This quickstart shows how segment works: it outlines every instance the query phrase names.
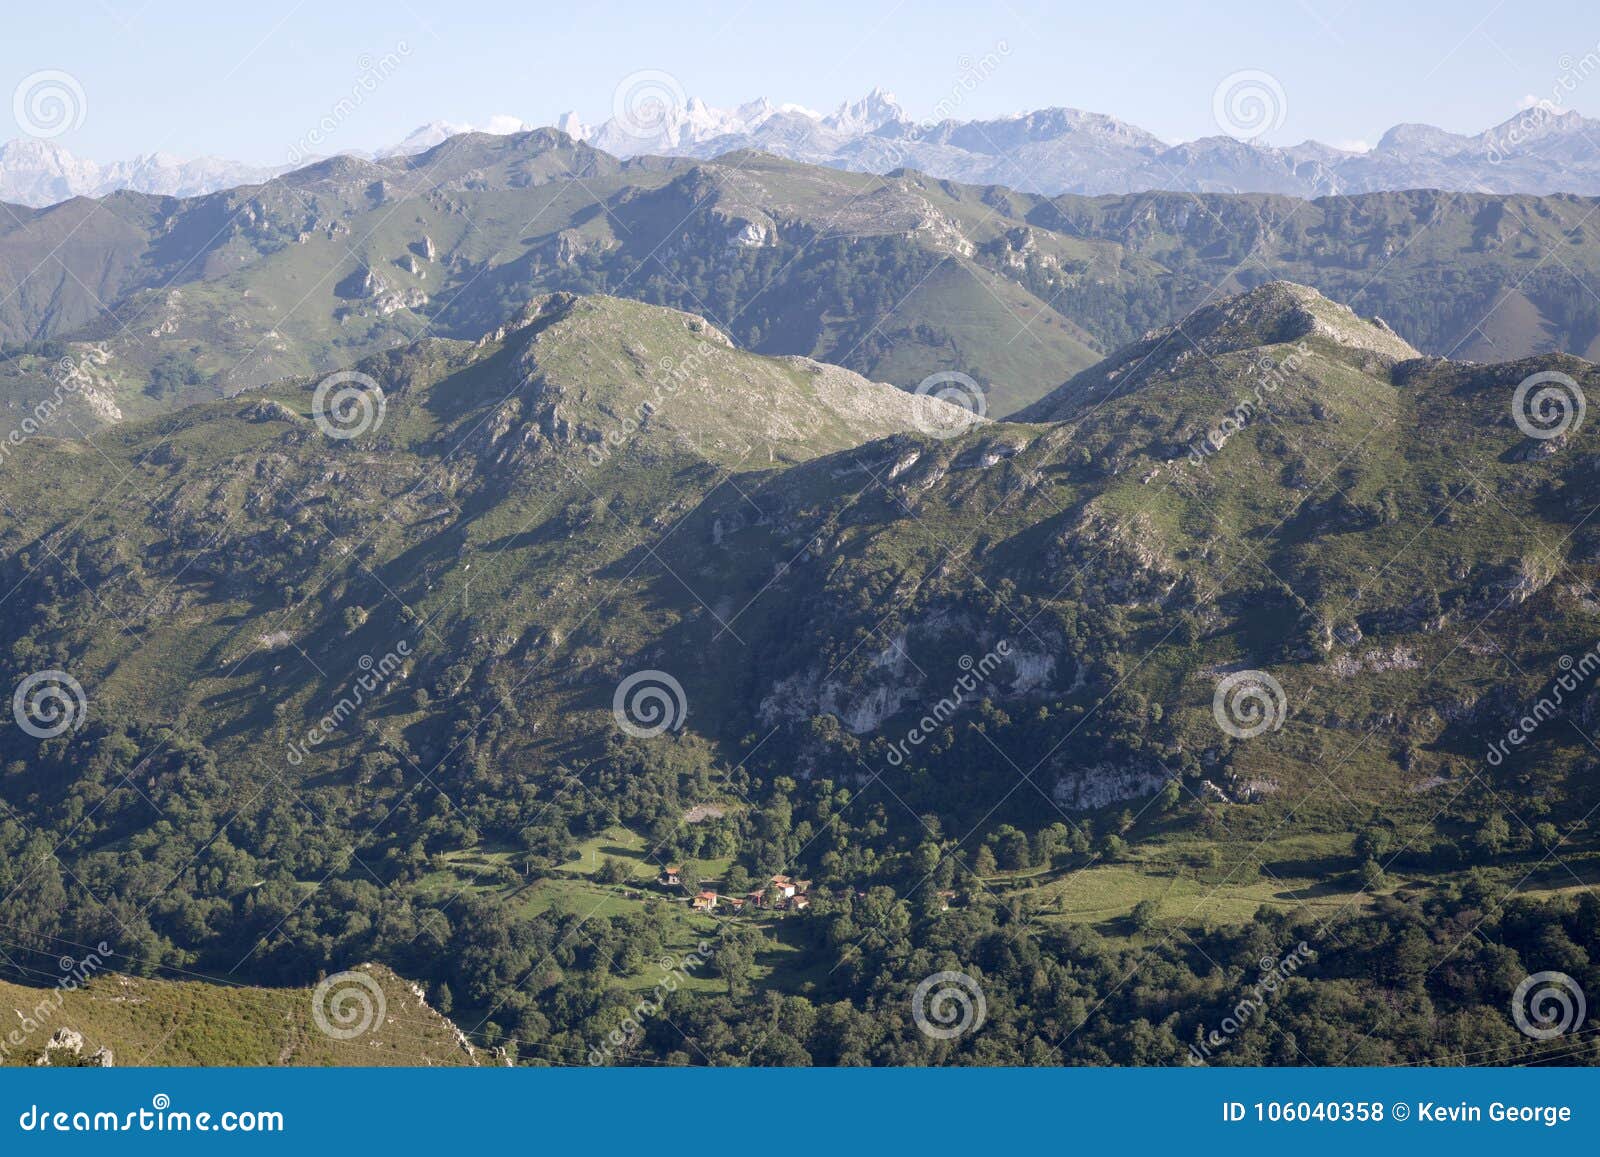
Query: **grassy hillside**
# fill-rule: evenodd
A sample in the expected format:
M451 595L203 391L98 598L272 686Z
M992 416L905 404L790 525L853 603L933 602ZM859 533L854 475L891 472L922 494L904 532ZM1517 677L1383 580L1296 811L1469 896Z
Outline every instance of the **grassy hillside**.
M1424 358L1391 330L1298 286L1271 285L1209 309L1075 377L1021 421L929 430L926 403L836 367L743 352L701 318L611 297L544 296L477 341L423 341L355 363L372 381L332 433L310 377L110 429L94 441L36 438L16 448L0 478L0 654L10 686L39 671L65 671L83 690L82 725L53 736L0 729L0 921L29 953L104 938L148 971L179 968L290 988L369 959L419 978L478 1042L515 1041L522 1058L574 1064L620 1027L661 967L713 942L663 1016L627 1035L621 1058L670 1063L929 1063L935 1052L898 1010L905 987L944 964L982 962L1004 1034L973 1044L974 1060L1174 1063L1235 970L1313 936L1328 970L1280 1013L1321 1062L1445 1059L1506 1001L1504 979L1553 961L1591 977L1600 782L1587 736L1600 693L1583 680L1528 743L1485 757L1600 633L1593 583L1596 433L1584 422L1551 439L1525 433L1512 406L1519 382L1538 371L1600 389L1591 365L1565 356L1488 366ZM811 881L812 906L701 915L687 901L701 882L737 899L777 873ZM1257 733L1224 688L1249 671L1272 677L1271 715ZM1162 981L1125 992L1119 980L1150 955ZM669 864L690 869L695 885L658 885ZM662 695L634 702L624 691L645 675ZM1497 1021L1494 1048L1532 1047Z
M380 965L361 969L382 989L383 1015L380 1021L375 997L368 995L372 1014L361 1011L346 1025L330 1015L329 1023L340 1033L368 1025L360 1034L337 1038L321 1030L315 1020L312 988L283 990L224 985L200 980L172 981L104 972L68 992L51 985L32 987L0 981L0 1007L9 1029L31 1023L38 1025L21 1043L9 1046L4 1065L82 1064L106 1048L114 1066L313 1066L464 1065L493 1063L493 1057L464 1048L452 1023L429 1007L413 986Z

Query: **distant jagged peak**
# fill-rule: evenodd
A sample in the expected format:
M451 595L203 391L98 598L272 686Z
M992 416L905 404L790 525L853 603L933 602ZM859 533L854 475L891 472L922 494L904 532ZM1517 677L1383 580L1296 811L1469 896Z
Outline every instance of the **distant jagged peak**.
M752 149L807 163L882 174L910 167L940 179L972 184L1003 184L1029 193L1099 195L1157 190L1280 194L1311 197L1348 193L1428 189L1481 192L1598 195L1600 190L1600 124L1549 100L1531 102L1504 122L1472 136L1420 123L1397 124L1371 149L1338 147L1310 140L1286 149L1224 135L1172 143L1111 115L1066 106L965 120L938 111L930 121L914 118L881 86L826 113L762 97L723 109L688 95L665 73L644 73L660 82L644 89L655 97L636 110L590 124L571 111L560 116L551 130L620 159L642 155L711 158ZM208 157L185 159L157 153L103 164L74 156L55 142L28 138L0 144L0 200L41 207L79 196L103 196L118 189L186 197L263 182L317 159L311 151L295 150L291 164L249 165ZM477 121L435 120L421 126L394 145L376 151L340 150L346 154L381 160L422 155L461 135L526 136L531 124L511 114L496 114Z
M1597 126L1575 110L1560 111L1550 101L1533 103L1505 121L1488 129L1471 140L1476 147L1501 159L1538 143L1556 139L1575 138L1574 143L1586 151L1592 148L1592 138Z
M1430 154L1449 155L1460 151L1470 144L1471 138L1465 135L1453 133L1435 126L1418 123L1402 123L1392 127L1381 137L1374 151L1383 155L1399 155L1409 157Z
M157 195L192 196L259 182L284 171L288 166L259 166L240 164L208 156L180 158L162 151L104 164L75 156L54 140L23 137L0 143L0 200L38 207L50 205L79 196L105 196L125 189Z
M892 93L881 87L875 87L864 97L855 101L842 103L834 113L822 120L823 126L843 134L862 134L875 132L887 124L904 121L908 118Z
M575 111L569 111L562 114L557 120L555 127L575 140L586 141L593 135L594 127L584 122Z

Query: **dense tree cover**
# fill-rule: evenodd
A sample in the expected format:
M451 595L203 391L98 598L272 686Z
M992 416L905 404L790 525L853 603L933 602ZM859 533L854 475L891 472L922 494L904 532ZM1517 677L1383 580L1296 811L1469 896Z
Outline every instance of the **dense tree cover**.
M1131 948L1082 928L1043 927L1030 920L1025 904L1010 909L982 898L938 917L885 919L883 910L905 902L869 895L814 921L817 941L844 951L843 964L823 991L805 997L770 993L745 1001L674 995L663 1018L650 1023L643 1046L658 1059L679 1063L758 1064L985 1064L1253 1065L1442 1063L1503 1064L1544 1057L1562 1063L1600 1062L1592 1036L1540 1047L1519 1032L1506 1014L1506 995L1528 972L1528 959L1561 959L1586 986L1600 980L1582 943L1594 945L1600 908L1593 896L1547 905L1517 903L1489 914L1470 885L1426 902L1386 901L1371 913L1345 915L1325 926L1263 910L1250 925L1200 935L1174 934L1145 949ZM909 995L920 979L949 968L977 978L987 1007L985 1024L954 1041L936 1041L916 1029ZM1304 941L1314 956L1241 1016L1240 1005L1261 978L1261 960L1278 960ZM1236 1015L1243 1024L1225 1043L1201 1051L1208 1035Z
M125 690L96 699L85 725L51 740L0 727L0 964L26 979L64 945L110 942L128 970L292 986L373 959L426 983L470 1031L531 1061L585 1063L597 1038L623 1034L610 1060L706 1063L954 1061L1181 1063L1203 1044L1208 1061L1437 1060L1480 1048L1536 1060L1505 1008L1522 973L1555 968L1593 984L1593 900L1507 901L1520 886L1567 888L1555 866L1591 864L1600 773L1580 737L1543 729L1539 749L1485 772L1483 743L1515 722L1595 611L1575 582L1552 582L1513 531L1525 516L1564 543L1594 504L1593 454L1523 458L1476 416L1431 420L1406 451L1351 457L1368 439L1323 409L1340 399L1325 387L1231 444L1240 483L1173 506L1121 533L1099 514L1171 455L1167 395L1144 393L1072 432L983 428L961 443L898 436L721 487L655 550L634 543L634 528L676 526L713 470L640 444L610 491L557 489L580 452L559 437L559 416L484 412L526 459L482 442L448 461L459 483L397 518L429 458L405 449L400 415L369 443L323 447L309 429L249 412L141 455L155 499L110 512L93 489L32 501L0 555L4 687L101 646ZM530 881L570 880L573 851L620 824L643 841L648 865L728 860L718 885L732 895L781 872L813 881L808 912L726 918L695 986L623 1033L653 961L683 951L684 897L634 897L617 865L594 865L614 890L603 914L509 902ZM1072 923L1049 887L1091 867L1204 888L1267 869L1243 853L1292 823L1316 848L1293 874L1318 897L1400 889L1318 923L1273 910L1237 926L1169 925L1143 892L1097 924ZM1216 727L1209 676L1243 661L1275 666L1299 692L1292 726L1247 748ZM284 745L340 692L341 676L413 632L420 603L431 633L396 686L378 688L313 760L285 765ZM690 683L693 725L646 741L623 736L608 709L622 671L661 662ZM910 992L939 970L972 974L986 993L986 1026L952 1045L935 1044L908 1020ZM1011 671L897 749L904 725L1001 636L1036 650L1033 684ZM722 646L672 576L724 565L720 592L736 606L784 583L739 624L753 643ZM905 695L894 728L851 723L804 688L809 670L855 697ZM482 573L508 540L536 557L469 606L452 567ZM1305 942L1309 958L1263 1008L1236 1014L1246 982ZM558 589L627 573L640 585L593 617L586 597L560 618ZM390 360L396 412L444 354L426 345ZM1449 414L1499 389L1481 382L1404 388ZM1400 389L1338 362L1323 387L1358 378L1352 413ZM1374 588L1416 534L1404 516L1454 531ZM302 669L255 626L293 607ZM463 374L425 404L451 415L486 384ZM824 263L811 269L831 301L869 292ZM1474 657L1438 680L1404 648ZM1250 787L1275 775L1293 788L1335 786L1304 803ZM494 519L494 538L468 538L476 519L525 496L542 500ZM883 242L881 277L905 283L918 267ZM752 294L766 254L750 251L745 281L710 293ZM1600 697L1586 685L1569 717L1592 722ZM718 518L750 533L718 553ZM762 701L780 686L792 690L775 725ZM1354 816L1343 787L1386 806ZM181 655L196 622L217 642ZM597 383L626 364L600 347ZM858 482L915 463L891 488ZM489 865L478 880L456 868L468 852ZM1417 464L1441 440L1451 460Z
M126 971L298 985L362 959L379 959L426 983L484 1042L507 1044L524 1063L584 1063L594 1042L630 1020L636 999L622 984L669 950L668 898L647 899L626 915L598 917L558 910L520 918L490 899L423 900L412 888L438 852L512 834L525 851L519 870L537 874L566 859L573 838L621 820L650 834L658 861L733 855L742 879L795 870L813 879L813 908L783 930L820 968L796 991L751 984L751 966L773 948L771 926L731 918L713 939L704 975L718 979L716 992L677 991L608 1057L608 1063L875 1064L1240 1064L1597 1061L1587 1037L1556 1050L1523 1037L1506 1016L1507 995L1529 971L1558 968L1596 991L1600 904L1591 893L1540 902L1512 897L1472 869L1456 884L1353 906L1325 922L1265 908L1245 926L1169 929L1144 905L1128 921L1138 940L1054 919L1028 889L1003 897L979 877L1037 867L1068 869L1120 853L1141 830L1127 808L1071 822L991 824L982 840L964 845L936 814L912 815L885 791L743 772L738 787L757 805L701 825L680 822L683 800L706 790L706 771L674 746L621 741L590 770L600 791L556 797L525 783L519 791L469 758L444 778L455 801L383 771L382 752L372 752L373 774L344 794L267 788L256 802L232 793L205 747L178 734L101 721L5 764L7 796L29 805L39 825L0 820L0 918L11 976L25 982L66 945L110 941ZM983 1027L952 1042L935 1041L915 1028L909 995L921 978L949 969L977 979L987 1006ZM1476 830L1456 859L1540 861L1536 835L1519 836L1482 796L1439 818L1439 832ZM1379 817L1357 836L1349 869L1426 861L1437 849L1398 850L1392 828ZM1307 945L1307 958L1270 996L1239 1009L1264 967ZM1151 807L1167 823L1207 825L1206 810L1165 793ZM1212 1029L1233 1017L1240 1026L1200 1054ZM992 714L962 723L965 735L1005 724ZM343 833L372 829L356 850Z

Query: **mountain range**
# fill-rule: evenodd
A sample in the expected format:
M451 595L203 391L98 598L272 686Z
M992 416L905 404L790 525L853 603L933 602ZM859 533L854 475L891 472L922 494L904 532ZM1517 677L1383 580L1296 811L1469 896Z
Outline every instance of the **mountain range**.
M883 176L754 152L621 158L567 130L422 134L417 152L326 159L278 178L187 198L128 191L0 213L0 683L14 692L0 739L0 965L7 981L50 984L79 945L114 944L117 962L71 1013L114 1039L0 1057L12 1064L148 1054L233 1063L422 1058L566 1064L1186 1064L1285 946L1309 944L1307 963L1208 1064L1600 1061L1593 1039L1534 1040L1507 1016L1508 993L1538 968L1599 988L1599 662L1600 436L1583 400L1600 388L1600 245L1592 198L1418 191L1321 196L1163 192L1054 196L900 170ZM396 1017L353 1052L318 1042L302 1001L366 962ZM919 981L957 967L980 978L988 1024L957 1041L924 1033L908 1012ZM685 977L659 1016L636 1017L667 959ZM870 101L838 121L858 128L884 112Z
M1391 1063L1472 1051L1512 1060L1544 1055L1505 1016L1501 990L1542 960L1594 982L1592 876L1600 782L1586 736L1600 710L1583 658L1564 708L1500 763L1482 761L1600 624L1591 585L1600 554L1600 436L1570 405L1600 385L1593 365L1558 353L1487 366L1422 356L1387 325L1293 283L1271 282L1211 302L1070 377L1015 420L948 423L909 394L820 362L746 352L704 317L602 294L544 293L472 339L419 338L347 363L349 427L313 374L119 423L87 442L52 430L11 445L0 482L0 682L53 676L78 725L0 729L0 918L10 959L53 965L62 945L116 940L119 969L297 986L371 959L419 979L475 1040L539 1063L758 1063L1051 1062L1179 1064L1273 945L1315 941L1317 960L1265 1013L1281 1031L1241 1034L1226 1063ZM991 1034L948 1044L872 1011L941 964L981 957ZM718 956L649 1028L592 1059L662 957L716 936ZM807 911L703 914L669 881L687 869L726 897L791 871L810 889ZM1566 429L1528 432L1516 388L1536 373L1571 382ZM237 1049L185 1035L178 1051L254 1062L272 1043L310 1057L301 1016ZM1222 695L1249 676L1255 716ZM1136 958L1154 978L1123 986Z
M68 358L83 387L63 396L63 412L82 430L229 395L291 374L322 372L425 335L471 340L512 319L531 297L547 292L604 293L701 314L753 353L816 358L911 391L934 373L965 374L992 418L1030 405L1110 352L1208 302L1274 280L1295 280L1383 319L1409 344L1427 354L1493 362L1555 351L1590 357L1600 350L1600 306L1583 283L1600 275L1600 239L1586 198L1407 192L1304 199L1283 196L1167 193L1053 197L933 179L913 171L882 177L742 152L707 160L650 156L619 159L552 128L508 135L458 134L417 155L329 159L273 181L187 199L126 192L0 215L0 413L24 410L61 391L55 367Z
M887 174L907 167L934 177L1043 194L1115 194L1153 190L1284 194L1305 197L1416 189L1470 192L1600 194L1600 122L1547 105L1531 107L1478 134L1468 136L1421 124L1395 125L1369 150L1357 151L1310 141L1287 147L1221 134L1176 144L1108 115L1062 107L981 120L916 121L881 88L826 115L761 98L727 110L668 94L642 113L624 114L591 126L569 112L554 127L617 157L653 154L707 159L748 150L855 171ZM184 159L160 153L104 164L77 158L55 142L23 138L0 145L0 200L33 206L124 190L188 197L262 181L290 170L290 165L248 165L209 157ZM389 148L347 154L371 159L419 153L464 132L521 133L536 127L502 114L479 125L432 121Z

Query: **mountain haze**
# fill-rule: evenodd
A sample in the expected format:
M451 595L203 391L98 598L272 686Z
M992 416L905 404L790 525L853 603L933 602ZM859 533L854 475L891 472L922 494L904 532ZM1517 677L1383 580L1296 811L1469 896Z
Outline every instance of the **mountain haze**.
M877 174L910 167L942 179L978 184L1000 184L1042 195L1174 191L1278 194L1305 197L1423 189L1492 193L1600 195L1600 122L1545 102L1476 134L1460 134L1421 124L1396 124L1368 151L1356 151L1311 141L1281 146L1219 134L1176 144L1107 114L1057 107L977 120L913 118L881 87L827 114L760 98L727 110L667 94L664 104L592 125L569 112L553 127L617 157L660 155L713 159L733 152L758 151L797 161ZM21 138L0 144L0 200L34 207L122 190L191 197L268 179L293 166L243 164L210 157L187 159L159 153L103 164L75 157L53 141ZM422 153L455 136L481 131L505 136L536 129L516 116L496 115L479 124L433 120L390 147L344 154L373 160Z

